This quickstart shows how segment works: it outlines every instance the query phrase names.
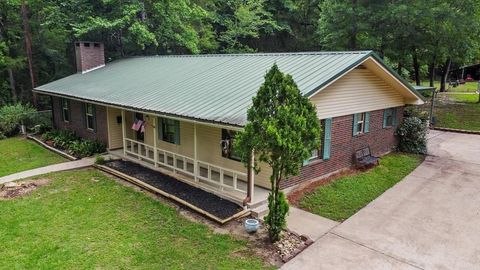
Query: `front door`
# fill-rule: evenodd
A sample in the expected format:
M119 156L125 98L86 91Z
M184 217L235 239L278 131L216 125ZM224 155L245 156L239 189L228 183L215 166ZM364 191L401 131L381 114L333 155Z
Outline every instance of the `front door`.
M144 140L144 134L145 133L141 132L141 127L139 130L135 132L136 140L139 141L143 142ZM135 113L135 119L134 119L135 121L139 120L144 121L144 118L142 113Z

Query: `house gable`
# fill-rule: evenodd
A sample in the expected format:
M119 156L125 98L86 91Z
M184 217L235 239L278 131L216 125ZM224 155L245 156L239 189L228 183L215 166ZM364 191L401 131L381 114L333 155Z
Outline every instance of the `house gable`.
M378 75L364 65L359 65L334 82L315 94L310 99L315 105L317 109L317 114L320 119L324 119L330 117L334 117L363 112L378 110L393 107L403 106L407 103L403 95L383 78Z

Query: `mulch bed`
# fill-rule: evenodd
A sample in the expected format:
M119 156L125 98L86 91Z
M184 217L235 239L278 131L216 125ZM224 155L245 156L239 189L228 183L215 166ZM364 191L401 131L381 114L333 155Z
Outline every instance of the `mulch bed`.
M129 161L113 160L105 163L104 165L140 180L165 192L173 195L209 213L221 219L226 219L244 210L238 205L213 194L185 183L172 177Z

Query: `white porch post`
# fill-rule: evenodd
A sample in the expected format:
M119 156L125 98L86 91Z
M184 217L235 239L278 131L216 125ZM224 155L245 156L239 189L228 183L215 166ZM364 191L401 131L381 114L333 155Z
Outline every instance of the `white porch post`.
M124 156L126 156L126 125L125 112L122 108L121 112L122 122L122 138L123 146Z
M254 194L254 181L255 177L254 166L254 162L255 158L254 155L254 151L252 150L250 158L250 162L248 168L248 181L247 194L250 198L250 202L253 202Z
M157 147L158 131L156 126L158 122L156 116L150 116L153 117L153 122L152 127L153 125L154 147L154 166L157 167L158 167L158 154Z
M194 123L194 176L195 182L198 182L198 176L197 178L198 173L198 169L197 154L197 125L198 124Z

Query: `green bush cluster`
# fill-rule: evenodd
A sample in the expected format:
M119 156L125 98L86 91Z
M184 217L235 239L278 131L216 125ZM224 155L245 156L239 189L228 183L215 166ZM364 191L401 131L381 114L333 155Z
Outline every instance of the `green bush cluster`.
M30 120L35 116L36 110L29 105L24 105L20 103L15 104L3 106L4 107L0 107L0 139L3 138L13 136L19 133L19 126L26 121Z
M416 116L409 116L404 119L402 123L398 128L396 132L399 138L399 145L398 147L400 151L408 153L421 154L427 154L427 141L426 137L428 128L427 121L423 120Z
M53 142L53 146L67 151L68 153L77 157L84 157L91 156L97 153L103 153L106 149L105 145L101 142L97 140L85 140L81 139L77 136L73 132L65 130L52 130L44 133L42 137L44 141L49 141Z

